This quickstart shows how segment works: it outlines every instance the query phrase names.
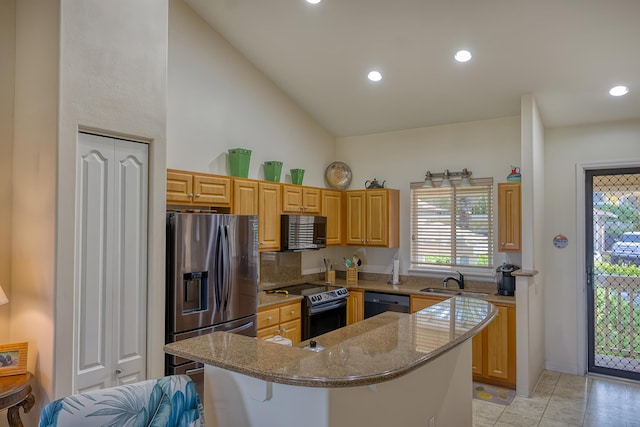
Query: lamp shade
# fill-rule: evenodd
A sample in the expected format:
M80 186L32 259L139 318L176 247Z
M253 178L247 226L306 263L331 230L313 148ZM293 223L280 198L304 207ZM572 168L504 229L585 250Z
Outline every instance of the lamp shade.
M9 301L6 295L1 286L0 287L0 305L3 305L9 302Z

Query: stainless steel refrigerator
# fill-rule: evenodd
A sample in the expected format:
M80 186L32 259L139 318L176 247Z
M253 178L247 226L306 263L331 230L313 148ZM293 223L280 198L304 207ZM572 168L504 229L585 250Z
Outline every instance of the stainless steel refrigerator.
M167 256L166 343L173 342L217 331L225 331L255 337L257 328L256 321L258 281L258 221L257 216L196 213L168 213L167 218ZM166 356L166 374L186 374L191 376L199 386L202 382L202 364L175 356Z

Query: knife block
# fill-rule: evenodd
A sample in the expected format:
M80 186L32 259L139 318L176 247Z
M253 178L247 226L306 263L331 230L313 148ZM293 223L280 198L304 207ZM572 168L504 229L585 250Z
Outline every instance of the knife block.
M346 284L349 285L357 285L358 279L357 268L346 268Z

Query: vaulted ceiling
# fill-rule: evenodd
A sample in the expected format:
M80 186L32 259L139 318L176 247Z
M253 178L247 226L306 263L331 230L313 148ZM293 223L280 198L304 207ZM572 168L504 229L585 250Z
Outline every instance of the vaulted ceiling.
M545 126L550 127L640 118L640 0L323 0L314 6L303 0L184 0L210 25L299 105L335 136L358 135L443 124L519 115L521 95L533 94L537 100ZM628 85L630 93L621 97L610 96L608 90L615 85ZM474 57L466 63L455 62L454 55L460 49L469 50ZM367 79L368 72L374 69L381 72L383 79L374 83Z

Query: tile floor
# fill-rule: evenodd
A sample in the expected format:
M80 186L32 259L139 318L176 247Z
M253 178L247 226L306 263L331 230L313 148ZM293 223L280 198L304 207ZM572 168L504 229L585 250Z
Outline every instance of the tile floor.
M473 404L473 427L497 426L514 426L571 427L577 426L594 427L640 427L640 383L626 382L600 377L585 377L545 371L536 390L531 398L516 397L510 406L506 406L474 399Z

